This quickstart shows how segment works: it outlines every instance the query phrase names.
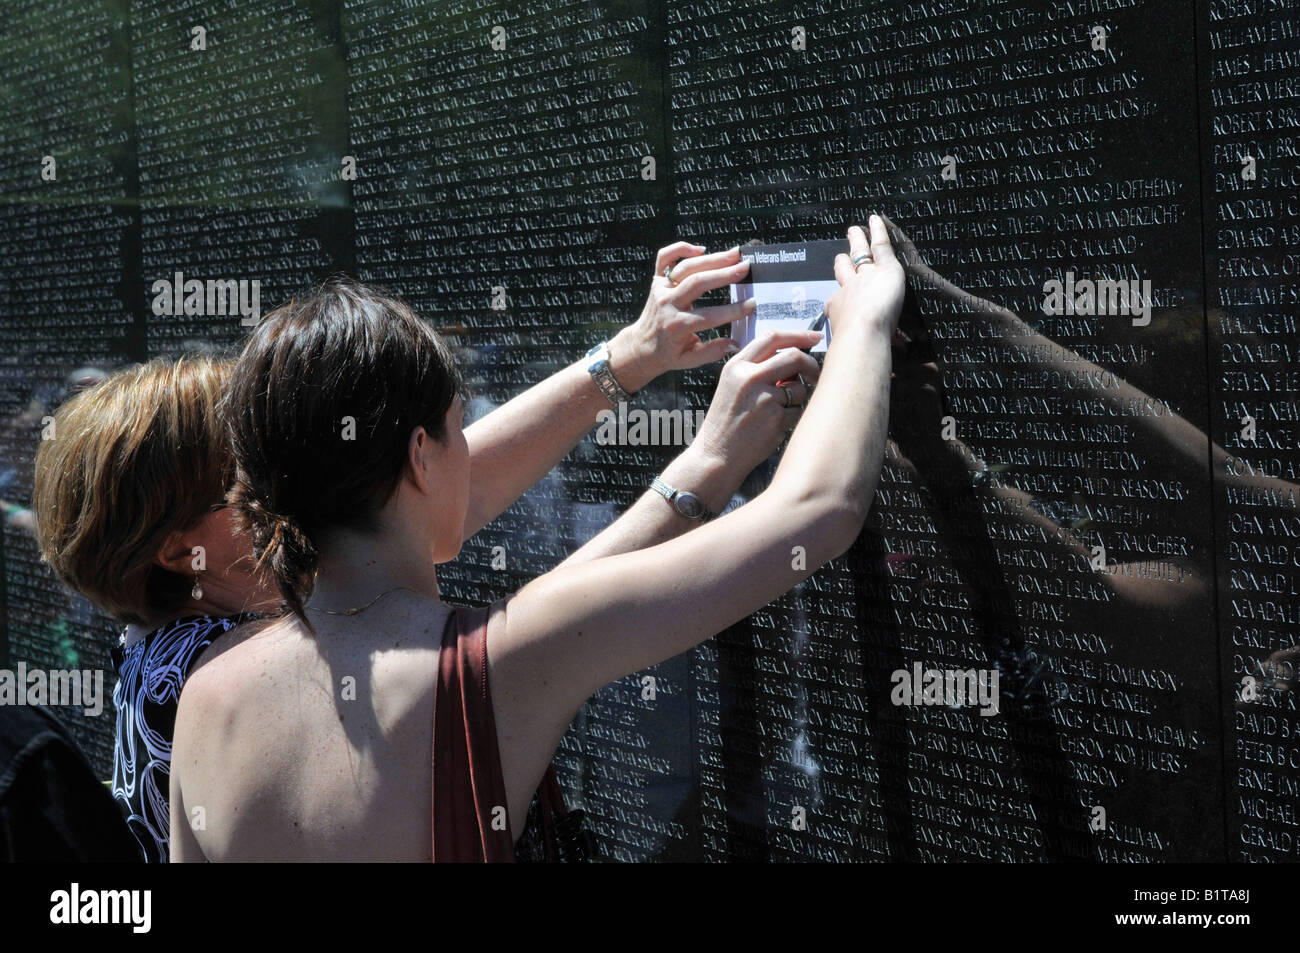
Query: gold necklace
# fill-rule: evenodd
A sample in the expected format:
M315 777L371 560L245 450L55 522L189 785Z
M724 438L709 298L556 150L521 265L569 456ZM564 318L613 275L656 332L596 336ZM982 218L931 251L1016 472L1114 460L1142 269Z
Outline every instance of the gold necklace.
M368 603L362 606L345 610L331 610L309 606L305 607L313 610L327 614L343 616L354 616L375 604L380 599L389 594L396 591L402 590L414 592L414 590L404 586L398 586L382 592Z

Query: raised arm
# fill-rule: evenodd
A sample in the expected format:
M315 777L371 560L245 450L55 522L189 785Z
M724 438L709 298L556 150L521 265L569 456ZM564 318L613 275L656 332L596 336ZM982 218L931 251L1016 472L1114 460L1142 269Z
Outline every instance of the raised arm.
M1001 340L1017 348L1033 362L1077 381L1077 389L1093 396L1140 434L1167 447L1171 452L1171 460L1180 464L1194 476L1204 471L1208 439L1205 433L1167 406L1164 414L1131 414L1128 408L1163 402L1037 331L1011 310L963 289L930 268L909 238L899 230L898 252L907 272L929 291L956 304L960 313L982 314ZM1226 461L1226 453L1214 445L1216 463ZM1219 473L1229 472L1221 466Z
M736 353L723 368L708 414L697 438L659 474L667 485L694 493L715 515L722 512L746 477L759 463L767 459L798 422L809 392L805 384L815 384L820 370L814 357L798 349L812 347L822 336L816 331L784 331L767 341L755 340ZM649 488L621 517L560 564L566 566L644 548L670 539L703 524L683 516L658 492ZM780 385L787 388L780 402L770 400L769 393Z
M598 412L612 406L587 370L590 359L584 357L505 403L465 429L470 455L471 489L464 534L466 540L501 514L570 452L596 422ZM693 310L694 301L707 291L735 282L748 270L737 249L706 255L702 247L680 242L658 251L650 295L639 319L619 331L610 342L610 369L623 390L637 392L664 371L697 367L726 356L731 345L729 337L702 341L698 333L731 322L747 313L742 305L723 305ZM666 266L673 265L674 280L671 284L663 273Z
M841 287L826 305L833 332L822 373L770 486L750 503L692 532L648 548L559 568L537 579L495 607L488 629L489 676L512 818L521 820L524 807L570 720L587 697L603 685L686 650L763 606L848 549L860 531L874 495L886 438L890 376L890 341L903 298L903 272L894 255L882 220L871 217L873 258L855 272L848 256L838 256L834 268ZM853 256L867 252L867 236L856 226L848 231ZM778 388L771 388L769 399L780 400Z

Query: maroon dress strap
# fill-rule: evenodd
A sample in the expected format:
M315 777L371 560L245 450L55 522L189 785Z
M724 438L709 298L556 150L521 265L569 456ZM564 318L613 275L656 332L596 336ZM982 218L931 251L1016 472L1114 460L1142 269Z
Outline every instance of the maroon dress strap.
M435 862L514 862L515 856L487 674L487 620L492 606L473 608L456 607L447 620L439 655L439 673L435 689L433 734L432 857Z

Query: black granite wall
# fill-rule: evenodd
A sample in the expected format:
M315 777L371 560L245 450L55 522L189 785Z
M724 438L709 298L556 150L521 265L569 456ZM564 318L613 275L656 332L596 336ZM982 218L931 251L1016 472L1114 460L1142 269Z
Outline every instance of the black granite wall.
M637 316L656 249L680 237L712 246L836 237L874 211L890 216L909 262L908 347L898 353L890 449L869 526L852 550L782 599L692 652L607 687L584 708L556 757L570 796L588 811L606 857L619 860L1297 860L1300 728L1294 689L1300 619L1300 372L1296 372L1300 207L1300 4L1279 0L1001 2L436 2L11 3L0 12L0 497L24 506L42 420L64 397L71 371L239 344L239 316L155 315L149 288L160 278L258 280L263 310L335 270L399 290L459 347L483 414ZM449 600L488 602L552 567L632 502L677 449L585 443L440 574ZM3 531L3 666L105 668L115 626L51 579L19 518ZM921 669L997 671L1000 709L895 704L893 672ZM706 408L717 367L656 381L638 407ZM67 715L101 771L109 770L112 708L98 718ZM759 469L734 503L760 492L771 468Z

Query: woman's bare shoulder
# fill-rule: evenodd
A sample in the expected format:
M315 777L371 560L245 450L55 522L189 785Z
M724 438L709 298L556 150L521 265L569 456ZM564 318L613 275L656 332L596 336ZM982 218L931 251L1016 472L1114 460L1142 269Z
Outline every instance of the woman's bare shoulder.
M299 624L290 617L267 617L247 621L219 636L204 652L186 679L184 694L196 695L216 682L220 684L219 692L227 692L233 683L230 676L250 666L263 666L272 651L272 645L296 639L297 635L292 630Z

